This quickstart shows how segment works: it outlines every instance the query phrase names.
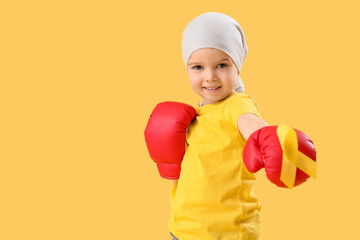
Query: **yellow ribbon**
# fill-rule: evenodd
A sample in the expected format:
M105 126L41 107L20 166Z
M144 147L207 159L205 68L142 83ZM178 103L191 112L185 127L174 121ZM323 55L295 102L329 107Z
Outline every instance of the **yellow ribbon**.
M292 189L294 186L296 176L296 172L297 168L301 169L304 172L315 179L317 178L317 167L316 162L298 150L298 141L296 131L292 128L286 125L280 124L277 128L277 134L283 151L282 166L280 179L288 188Z

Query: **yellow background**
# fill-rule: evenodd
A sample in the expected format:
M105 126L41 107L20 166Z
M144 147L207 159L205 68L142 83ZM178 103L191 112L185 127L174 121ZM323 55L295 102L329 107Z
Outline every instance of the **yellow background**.
M212 11L228 14L239 22L245 33L249 51L241 73L247 93L255 98L266 121L271 125L283 123L306 132L314 140L318 159L318 180L309 179L307 183L292 190L278 188L267 180L264 169L255 175L259 178L254 189L262 204L262 240L359 239L358 218L360 212L359 177L359 110L359 6L355 0L331 1L186 1L1 1L0 7L0 240L17 239L171 239L168 230L170 181L160 178L155 165L149 157L143 136L149 115L158 102L169 100L184 102L195 106L200 99L190 88L181 55L181 34L188 22L201 13Z

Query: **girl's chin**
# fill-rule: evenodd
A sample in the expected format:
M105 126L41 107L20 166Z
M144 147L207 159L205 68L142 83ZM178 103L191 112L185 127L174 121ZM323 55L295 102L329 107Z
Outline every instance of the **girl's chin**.
M225 96L222 95L220 96L207 97L203 98L202 96L202 102L205 104L203 105L210 104L211 104L222 100L226 98L232 94L233 92Z
M206 98L208 99L203 99L203 101L204 105L208 104L212 104L222 100L222 98L210 98L212 99Z

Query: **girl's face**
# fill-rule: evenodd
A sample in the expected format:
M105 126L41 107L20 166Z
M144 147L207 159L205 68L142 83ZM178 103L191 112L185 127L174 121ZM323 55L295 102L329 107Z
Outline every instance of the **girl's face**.
M192 89L202 98L204 105L214 103L223 99L235 91L234 89L236 85L239 73L234 63L228 54L218 49L212 48L202 48L193 52L188 60L187 71Z

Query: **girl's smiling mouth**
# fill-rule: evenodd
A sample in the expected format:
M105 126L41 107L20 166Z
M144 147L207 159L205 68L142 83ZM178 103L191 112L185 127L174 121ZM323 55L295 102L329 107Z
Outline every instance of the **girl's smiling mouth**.
M218 87L214 86L215 87L212 86L210 87L204 87L206 90L215 91L221 87L222 86L216 86Z

